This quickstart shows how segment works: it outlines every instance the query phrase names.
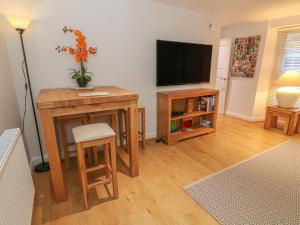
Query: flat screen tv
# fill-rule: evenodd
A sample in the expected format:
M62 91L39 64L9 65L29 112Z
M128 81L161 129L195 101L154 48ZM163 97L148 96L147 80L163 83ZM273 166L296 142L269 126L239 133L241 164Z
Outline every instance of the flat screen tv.
M177 85L199 83L209 82L210 80L211 61L212 53L212 45L208 45L200 44L177 42L169 41L157 40L157 76L156 82L157 86Z

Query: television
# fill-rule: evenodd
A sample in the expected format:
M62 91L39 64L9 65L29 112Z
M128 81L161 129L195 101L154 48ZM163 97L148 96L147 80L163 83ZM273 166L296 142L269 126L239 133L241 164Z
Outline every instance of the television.
M156 82L156 86L180 85L185 84L204 83L210 81L211 59L212 55L212 45L189 43L177 42L161 40L157 40L156 55L157 53Z

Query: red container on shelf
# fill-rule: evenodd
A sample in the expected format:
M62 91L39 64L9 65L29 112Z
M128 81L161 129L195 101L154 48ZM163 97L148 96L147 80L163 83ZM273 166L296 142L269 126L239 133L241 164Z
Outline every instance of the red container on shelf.
M186 129L192 128L192 120L191 119L183 121L183 128Z

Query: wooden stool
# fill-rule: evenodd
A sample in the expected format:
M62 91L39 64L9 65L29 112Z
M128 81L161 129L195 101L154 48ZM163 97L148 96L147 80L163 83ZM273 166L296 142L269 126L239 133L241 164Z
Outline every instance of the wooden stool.
M123 149L128 150L129 148L129 136L127 127L129 127L129 122L128 118L129 118L128 110L122 109L118 111L119 130L120 144L120 145ZM146 137L145 118L145 108L143 107L139 107L138 110L138 114L142 115L141 116L141 126L142 124L141 130L138 131L139 137L141 140L142 148L145 149L146 143ZM125 143L124 145L124 141L125 139Z
M113 129L116 134L117 130L117 125L116 127L117 119L117 112L115 111L103 111L105 112L93 113L89 113L88 115L90 124L91 123L95 123L99 121L104 121L106 123L110 124L111 128Z
M279 106L268 106L267 108L265 121L264 128L269 130L273 127L277 127L278 117L283 118L285 123L284 124L283 133L287 135L292 136L295 132L299 132L299 128L300 128L299 124L300 122L299 118L300 114L300 109L298 108L287 109L278 107Z
M117 133L117 129L116 125L117 121L117 115L116 111L103 111L105 112L93 113L88 113L89 121L91 124L94 123L104 122L110 125L114 132ZM94 146L93 149L94 156L95 162L97 158L97 163L98 161L97 146ZM117 141L117 138L114 139Z
M88 190L98 185L112 183L113 189L113 194L114 198L118 198L117 170L116 167L116 154L115 137L115 133L109 125L105 123L95 123L97 124L92 124L80 126L72 129L73 134L74 138L77 148L77 154L79 171L84 198L85 209L88 209ZM94 147L98 145L104 145L104 152L105 164L92 167L86 168L84 153L87 148ZM88 173L99 170L105 169L106 173L106 179L102 181L98 181L93 183L88 184Z
M87 115L88 114L79 114L81 115L76 115L59 117L58 119L61 132L62 141L64 152L64 157L67 170L68 169L70 169L70 154L69 147L75 144L76 143L70 142L70 144L67 140L67 131L66 126L69 125L80 124L82 125L87 124L89 123L89 119ZM88 157L90 164L92 159L92 157L91 153L92 152L88 151ZM97 163L96 159L94 159L96 164L98 164Z

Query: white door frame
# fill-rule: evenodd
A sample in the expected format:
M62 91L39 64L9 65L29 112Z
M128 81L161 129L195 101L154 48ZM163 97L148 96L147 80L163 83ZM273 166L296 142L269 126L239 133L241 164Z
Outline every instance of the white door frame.
M229 85L230 79L229 81L230 75L231 66L232 54L232 50L233 42L232 38L224 38L220 39L218 59L217 68L216 83L217 85L218 79L220 79L226 81L224 93L225 97L224 101L222 105L222 109L219 111L223 114L225 114L227 106L229 89ZM225 53L225 60L224 65L225 63L223 70L225 69L225 71L219 71L220 57L220 47L222 47L222 45L228 48Z

